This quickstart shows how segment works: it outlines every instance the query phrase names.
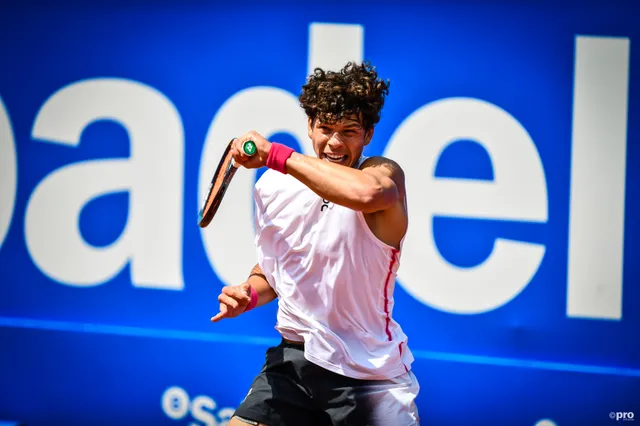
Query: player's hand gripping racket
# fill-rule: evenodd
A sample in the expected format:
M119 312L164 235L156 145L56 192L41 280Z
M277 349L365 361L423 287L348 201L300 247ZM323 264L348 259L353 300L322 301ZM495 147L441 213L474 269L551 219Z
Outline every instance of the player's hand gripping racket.
M233 159L231 152L233 142L233 138L225 150L214 174L206 197L199 213L198 225L202 228L207 227L215 215L230 183L238 168ZM257 150L255 143L250 140L246 140L243 144L242 148L245 154L249 156L253 156Z

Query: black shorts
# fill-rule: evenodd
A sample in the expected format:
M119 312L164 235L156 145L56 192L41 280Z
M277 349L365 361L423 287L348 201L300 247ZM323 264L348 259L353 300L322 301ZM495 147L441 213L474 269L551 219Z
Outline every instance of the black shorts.
M272 426L410 426L418 425L418 415L414 400L418 393L419 387L414 375L410 372L390 380L361 380L347 377L334 373L312 363L304 358L304 346L283 341L280 345L267 349L266 361L261 371L254 381L245 399L233 414L244 419Z

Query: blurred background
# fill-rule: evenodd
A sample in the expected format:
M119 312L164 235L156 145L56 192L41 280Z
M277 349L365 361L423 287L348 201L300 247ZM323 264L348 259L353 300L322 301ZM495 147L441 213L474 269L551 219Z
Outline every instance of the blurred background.
M390 94L366 155L387 155L400 163L407 174L410 223L396 286L394 316L406 331L415 359L413 368L422 386L417 405L424 425L571 426L640 422L640 244L640 52L640 5L633 1L407 1L235 2L113 0L90 2L3 2L0 8L0 420L31 425L224 425L244 397L264 360L265 349L279 341L275 328L275 303L235 319L211 324L221 286L242 283L254 263L251 187L262 172L240 170L212 226L202 230L196 225L199 205L221 151L231 138L252 129L311 155L305 117L296 99L308 73L316 66L337 69L350 60L370 60L391 83Z

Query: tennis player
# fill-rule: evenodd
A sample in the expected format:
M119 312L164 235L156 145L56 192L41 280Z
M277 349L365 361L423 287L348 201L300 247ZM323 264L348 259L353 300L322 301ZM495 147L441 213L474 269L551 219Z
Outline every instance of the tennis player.
M228 425L306 426L317 425L408 426L420 424L415 401L420 387L411 369L413 357L407 345L407 336L392 316L394 285L408 220L403 170L394 161L381 157L364 158L363 149L371 141L389 86L367 61L361 64L349 63L338 73L316 69L304 85L299 100L308 117L308 131L317 157L302 155L281 144L270 142L256 132L250 132L234 140L232 151L235 161L247 168L269 167L254 186L257 262L245 284L223 288L219 297L220 311L211 321L236 316L278 298L277 329L282 336L282 344L267 350L266 362ZM242 149L246 140L253 140L257 149L248 156Z

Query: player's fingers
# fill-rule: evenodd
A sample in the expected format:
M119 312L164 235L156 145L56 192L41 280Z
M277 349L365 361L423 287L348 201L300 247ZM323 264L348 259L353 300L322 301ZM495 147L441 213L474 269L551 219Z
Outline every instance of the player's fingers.
M243 145L246 140L250 139L249 135L244 135L240 137L235 139L233 144L233 148L234 148L239 160L243 160L244 161L248 160L249 156L247 156L243 149Z
M247 168L249 168L247 166L250 160L251 159L247 157L242 154L238 153L236 149L235 153L233 152L232 151L232 156L236 166L241 166Z
M220 312L213 317L211 318L211 322L216 322L226 317L228 312L228 309L226 305L222 303L220 303Z
M248 282L244 282L239 288L239 291L241 294L243 298L249 302L251 301L251 286Z
M250 299L248 288L248 284L245 283L239 286L229 286L222 289L222 293L227 295L237 300L245 300L248 302Z
M221 312L215 315L215 316L211 318L211 322L217 322L224 318L227 315Z
M233 309L237 309L239 306L239 302L235 299L231 297L224 294L220 294L218 298L219 301L223 304L224 304Z
M233 295L235 291L234 288L236 286L226 286L222 288L221 293L224 294L229 295L229 296Z
M241 163L243 160L238 149L237 148L235 142L231 148L230 151L232 157L236 163Z
M267 142L267 140L259 133L255 131L250 131L245 135L246 139L251 139L254 143L258 144L262 142Z

